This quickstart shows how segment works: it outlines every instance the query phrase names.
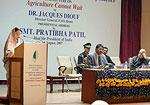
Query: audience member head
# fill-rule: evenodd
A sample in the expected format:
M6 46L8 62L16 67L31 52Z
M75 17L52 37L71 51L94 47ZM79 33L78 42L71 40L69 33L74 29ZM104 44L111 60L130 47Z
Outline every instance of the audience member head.
M110 105L106 102L101 100L98 100L94 102L90 105Z
M15 36L17 41L20 35L20 31L16 26L15 29Z
M104 47L104 49L103 53L106 55L108 52L108 48L106 47Z
M142 59L142 57L143 59L145 55L146 57L146 50L144 49L140 49L140 50L138 54L138 58Z
M84 50L86 54L88 54L90 50L91 46L91 43L87 43L82 46L84 46Z
M103 50L104 48L102 44L97 44L95 50L95 52L99 55L103 53Z

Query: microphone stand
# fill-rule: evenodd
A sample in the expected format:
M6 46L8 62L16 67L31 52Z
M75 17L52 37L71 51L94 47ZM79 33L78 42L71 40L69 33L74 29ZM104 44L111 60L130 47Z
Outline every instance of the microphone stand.
M34 39L34 38L27 36L23 35L23 37L31 39L35 40ZM45 43L41 40L35 42L42 43L40 42Z
M22 40L22 43L24 43L24 40L20 37L18 38Z

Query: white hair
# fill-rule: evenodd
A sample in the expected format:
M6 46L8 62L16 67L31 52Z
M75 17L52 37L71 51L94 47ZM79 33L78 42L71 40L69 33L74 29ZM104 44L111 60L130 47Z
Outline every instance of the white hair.
M95 101L90 105L110 105L106 102L101 100L97 100Z
M146 50L144 49L140 49L139 53L140 52L146 52Z

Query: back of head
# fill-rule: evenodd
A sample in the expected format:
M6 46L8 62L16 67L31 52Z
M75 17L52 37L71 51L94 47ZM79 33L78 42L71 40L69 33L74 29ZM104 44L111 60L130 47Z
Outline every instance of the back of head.
M98 100L94 102L90 105L110 105L106 102L101 100Z

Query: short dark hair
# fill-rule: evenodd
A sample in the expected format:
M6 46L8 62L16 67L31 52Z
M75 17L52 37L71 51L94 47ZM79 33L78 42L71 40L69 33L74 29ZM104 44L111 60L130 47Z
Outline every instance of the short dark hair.
M108 50L108 47L105 47L103 48Z
M101 44L97 44L96 47L96 48L103 47L103 48L105 47Z

